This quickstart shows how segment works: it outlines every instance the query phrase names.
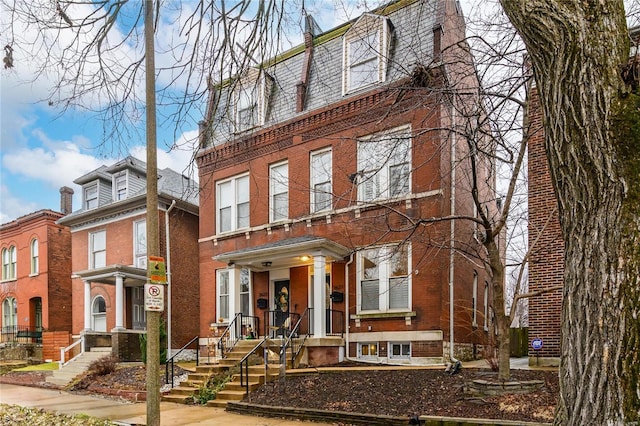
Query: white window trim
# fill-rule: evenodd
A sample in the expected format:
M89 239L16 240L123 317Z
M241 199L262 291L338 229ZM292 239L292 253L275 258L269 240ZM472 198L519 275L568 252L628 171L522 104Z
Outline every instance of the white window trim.
M380 347L378 342L359 342L357 348L357 357L361 359L374 360L378 360L380 352L379 351ZM363 346L370 347L371 345L375 345L376 349L376 355L363 355L362 352L362 348Z
M216 272L216 323L222 318L223 322L228 322L230 319L230 313L232 309L231 291L232 281L232 275L230 269L218 269ZM222 293L221 290L222 278L220 277L224 274L228 275L227 276L227 293ZM222 312L221 296L225 295L227 299L227 308L226 317Z
M410 125L403 125L385 131L359 138L357 145L358 189L358 202L364 204L379 201L396 199L404 197L412 193L412 159L413 138ZM380 167L374 170L367 169L364 163L369 161L364 158L365 150L360 147L370 143L373 140L388 145L382 152L386 152L386 160L383 164L375 165ZM408 163L407 189L406 193L391 195L391 167ZM398 146L390 146L388 144L396 145L396 142L390 141L389 138L397 138L408 139L407 152L402 156L408 160L403 163L392 162L392 154ZM366 199L365 194L365 186L372 175L377 179L379 188L376 188L377 195L370 199Z
M388 342L388 357L389 359L400 360L410 360L412 356L412 347L411 342L406 341L398 342L394 341L392 342ZM393 355L393 345L400 345L400 350L401 354L396 356ZM403 346L408 344L409 348L409 354L407 355L402 355L402 346Z
M17 306L17 301L15 297L10 296L5 298L2 302L2 328L9 327L14 327L18 325ZM5 309L8 305L9 310L8 314ZM6 324L7 321L4 321L9 317L9 324Z
M119 201L128 198L129 192L129 175L127 170L124 170L113 175L112 180L112 184L113 190L112 196L114 201ZM122 199L118 199L118 181L122 178L124 178L124 195Z
M88 184L83 187L83 210L92 210L99 207L99 193L100 187L99 182L95 181L94 183ZM95 189L95 207L89 207L88 204L89 198L88 200L87 194L91 189Z
M88 236L89 240L88 248L89 252L89 269L96 269L95 262L95 253L104 251L105 255L105 265L101 266L98 266L98 268L106 266L107 262L106 259L107 251L106 230L100 230L98 231L90 232ZM104 234L105 246L104 250L94 250L94 236L101 233Z
M247 177L247 193L249 194L249 198L247 201L250 211L251 201L249 173L244 173L231 177L216 182L216 206L215 210L216 234L224 234L250 228L250 215L247 226L238 227L238 205L239 205L238 201L237 184L240 179ZM221 201L221 193L220 186L226 183L230 183L231 185L232 196L231 209L231 226L229 230L221 230L221 221L220 217Z
M330 147L310 152L310 162L309 166L310 176L310 211L312 214L324 211L329 211L333 209L333 155L332 148ZM317 184L325 183L327 181L317 182L315 181L316 175L313 166L315 157L319 157L324 155L329 154L329 178L328 182L329 188L328 193L330 198L330 202L328 207L320 209L316 207L315 197L316 193L325 193L316 190L315 188Z
M146 219L142 219L133 222L133 266L137 268L143 269L147 269L147 254L146 231ZM143 223L145 227L145 248L144 252L138 252L138 227L142 225Z
M253 295L252 276L250 268L242 268L238 270L239 277L238 282L238 308L237 312L242 312L242 295L245 294L241 291L242 287L242 283L241 282L243 271L247 271L249 283L248 281L248 292L246 292L248 299L249 303L248 308L248 313L243 315L253 316L253 305L252 301L253 299Z
M284 221L289 219L290 194L289 181L289 172L288 161L283 161L269 165L269 222L271 223ZM275 218L275 206L274 197L285 193L287 197L287 213L285 218ZM276 184L283 184L283 182L277 182L274 175L274 170L282 166L286 166L286 175L284 185L287 191L275 193L276 188Z
M408 299L406 308L397 308L393 309L389 308L390 303L389 298L390 288L389 281L390 283L389 261L394 250L399 244L393 244L375 247L369 247L363 250L358 251L357 258L357 285L356 289L357 305L356 313L375 313L398 312L407 312L412 310L412 248L411 243L405 243L407 252L407 271ZM362 252L370 249L380 249L387 252L383 255L384 260L381 266L378 279L379 285L379 302L377 310L362 310L362 285L363 261Z
M30 275L35 276L39 274L39 243L37 238L33 238L30 243Z
M2 250L2 281L9 281L16 280L17 262L13 262L16 255L16 250L15 245L12 245L3 249Z
M8 257L9 261L8 266L8 280L17 280L17 249L15 245L11 245L8 250Z
M343 96L372 86L386 81L386 77L389 59L389 47L391 38L390 31L390 26L387 18L370 14L366 14L357 22L356 22L343 38L343 59L342 82L342 92ZM377 56L377 78L373 81L367 82L352 88L351 77L351 72L352 65L350 56L352 43L359 41L374 33L377 33L378 41L378 45L375 52Z

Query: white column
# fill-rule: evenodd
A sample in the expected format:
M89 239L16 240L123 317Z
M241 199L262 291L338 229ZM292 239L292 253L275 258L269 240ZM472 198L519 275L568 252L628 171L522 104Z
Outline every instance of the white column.
M313 285L314 293L313 319L314 329L314 337L326 337L326 288L325 275L326 257L321 255L316 255L314 258L314 281Z
M88 280L83 280L84 286L84 331L91 331L91 284Z
M115 327L112 331L124 330L124 275L120 274L115 274L116 282L116 291L115 300L116 304L115 315Z
M240 286L240 268L234 266L229 269L229 321L232 321L237 313L240 312L239 290Z

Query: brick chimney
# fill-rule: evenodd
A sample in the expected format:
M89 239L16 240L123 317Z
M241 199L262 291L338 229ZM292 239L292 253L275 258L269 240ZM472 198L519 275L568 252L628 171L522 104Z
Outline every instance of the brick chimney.
M64 186L60 188L61 199L60 197L60 209L62 214L66 215L72 212L72 197L74 193L73 189L69 187Z

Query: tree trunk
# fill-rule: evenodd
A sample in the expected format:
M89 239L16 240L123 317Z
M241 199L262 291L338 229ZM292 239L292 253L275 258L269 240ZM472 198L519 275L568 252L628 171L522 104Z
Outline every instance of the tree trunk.
M560 397L555 423L575 425L596 424L625 424L640 420L640 104L637 94L630 93L620 76L620 67L628 63L629 45L622 0L592 1L540 0L501 0L508 16L525 41L530 55L544 116L545 144L557 197L566 250L562 324L562 352L560 376Z
M490 238L485 245L487 249L488 255L493 295L493 305L495 325L497 330L498 368L498 376L499 380L507 381L510 380L510 338L509 331L510 325L505 308L505 295L504 291L505 273L505 268L501 259L500 252L495 239ZM490 334L494 331L490 329ZM511 309L515 309L514 305Z

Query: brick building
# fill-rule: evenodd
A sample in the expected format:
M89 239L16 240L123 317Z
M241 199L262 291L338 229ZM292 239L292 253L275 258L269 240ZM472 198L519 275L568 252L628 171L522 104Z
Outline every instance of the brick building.
M70 208L73 191L66 187L61 189L63 213L47 210L39 210L7 223L0 225L0 247L2 263L2 275L0 283L0 300L2 312L0 319L1 329L5 339L20 336L27 337L17 341L40 341L42 331L71 331L72 306L71 293L71 235L68 228L56 223Z
M469 151L467 140L451 129L458 126L455 83L477 85L470 55L456 43L464 38L464 20L456 2L449 0L402 0L384 6L330 31L322 32L310 16L306 18L305 43L260 67L249 69L212 89L208 113L200 128L201 146L197 157L200 179L200 336L206 336L238 321L261 336L278 337L299 323L306 340L306 363L315 366L348 358L391 363L438 363L451 356L472 356L477 344L486 343L490 324L490 291L482 264L471 254L479 251L479 232L471 220L437 220L450 215L478 217L469 188ZM479 188L489 214L495 211L493 185ZM493 182L493 163L479 161L480 182ZM212 341L201 337L202 347Z
M59 224L69 227L71 231L72 253L72 285L73 311L72 330L74 334L82 334L93 342L111 342L115 352L122 360L139 357L139 336L146 328L146 317L144 305L144 285L147 281L146 222L146 163L130 156L110 166L103 166L73 181L82 187L82 207L59 220ZM198 333L197 321L198 311L195 302L199 298L198 267L198 205L197 184L186 177L169 169L158 170L158 201L160 252L166 261L169 284L165 290L165 315L169 348L180 348Z

